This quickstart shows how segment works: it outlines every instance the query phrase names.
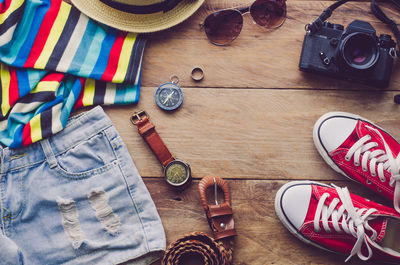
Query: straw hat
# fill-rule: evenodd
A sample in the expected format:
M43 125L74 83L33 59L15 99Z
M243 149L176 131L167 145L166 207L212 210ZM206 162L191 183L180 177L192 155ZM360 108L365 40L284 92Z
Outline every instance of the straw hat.
M203 4L204 0L72 0L73 4L83 13L96 20L107 25L126 31L138 33L146 33L158 31L166 29L180 23L189 17Z

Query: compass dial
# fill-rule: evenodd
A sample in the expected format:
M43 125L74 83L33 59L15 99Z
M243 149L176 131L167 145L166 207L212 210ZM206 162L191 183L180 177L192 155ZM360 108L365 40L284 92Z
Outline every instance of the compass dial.
M155 95L156 104L161 108L165 110L174 110L178 108L182 104L183 100L183 93L180 87L173 83L166 83L159 87L156 92Z

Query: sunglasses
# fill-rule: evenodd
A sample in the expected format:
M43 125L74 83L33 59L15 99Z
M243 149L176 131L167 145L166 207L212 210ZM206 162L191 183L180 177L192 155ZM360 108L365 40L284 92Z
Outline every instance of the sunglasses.
M272 29L276 28L282 25L286 17L286 0L256 0L250 7L230 9L226 9L215 12L207 16L203 23L199 25L204 28L207 36L210 42L216 45L226 45L236 39L240 33L243 25L243 14L250 13L255 23L265 28Z

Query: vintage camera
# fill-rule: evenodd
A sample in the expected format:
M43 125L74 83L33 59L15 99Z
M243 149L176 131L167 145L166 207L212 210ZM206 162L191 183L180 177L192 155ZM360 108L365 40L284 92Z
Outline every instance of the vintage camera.
M349 24L346 29L341 25L324 22L322 26L314 32L308 30L304 39L299 66L302 71L318 73L324 74L342 79L346 79L379 87L387 87L390 79L393 62L392 54L396 45L390 35L383 34L378 38L375 30L370 23L358 20L355 20Z

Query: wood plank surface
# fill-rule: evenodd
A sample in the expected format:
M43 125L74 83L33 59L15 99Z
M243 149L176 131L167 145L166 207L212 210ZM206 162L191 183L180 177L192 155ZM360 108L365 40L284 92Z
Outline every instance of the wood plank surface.
M155 106L154 97L155 88L143 87L138 106L114 107L106 108L125 142L142 176L147 177L161 176L162 172L155 157L137 133L137 129L128 120L134 111L143 109L148 112L159 133L175 157L188 161L192 166L193 176L198 179L209 174L227 178L252 179L324 179L339 180L343 178L328 167L315 149L312 137L312 129L315 122L320 116L329 111L344 111L355 113L375 122L399 139L400 135L399 119L400 105L392 103L394 92L322 90L242 89L184 88L184 105L174 113L166 113Z
M272 88L331 89L371 90L376 89L365 85L353 84L343 81L314 74L299 72L298 66L303 40L305 33L304 26L317 18L333 1L287 1L287 19L281 27L275 30L268 30L253 24L250 15L245 15L243 29L238 38L228 46L220 47L212 44L207 40L204 30L199 29L199 23L203 22L206 16L214 10L236 6L239 4L248 3L248 1L207 0L204 6L191 18L171 30L149 35L149 41L144 56L142 83L145 86L158 86L162 83L168 81L171 75L176 74L180 77L182 85L196 87L257 88L267 87ZM369 2L349 2L337 9L328 21L346 26L355 19L359 19L370 22L377 31L377 34L386 33L393 35L388 27L378 20L370 11ZM394 66L391 84L386 90L398 90L400 86L400 76L398 62ZM200 66L204 69L205 77L199 84L190 79L191 70L196 66ZM392 18L400 22L400 13L394 9L384 8L385 12Z
M287 181L235 180L228 180L232 196L232 202L235 224L238 234L235 243L234 264L240 265L273 264L343 264L346 257L324 251L304 243L292 235L280 222L275 215L274 204L275 192ZM194 231L210 232L197 190L198 181L194 182L189 189L180 194L173 191L161 181L156 179L146 179L145 182L154 200L166 230L167 239L170 243L186 234ZM384 202L359 185L345 181L336 181L335 184L339 186L348 186L349 190L353 193L373 199L379 202ZM353 265L358 264L372 265L377 263L360 261L357 257L353 257L347 264Z
M234 265L295 264L343 264L345 257L323 251L307 245L297 239L281 224L274 211L274 199L276 191L285 183L292 180L313 180L349 187L350 191L390 206L391 204L359 185L334 172L320 157L313 144L312 129L315 122L320 116L329 111L345 111L358 114L378 124L399 140L400 134L400 106L393 103L393 96L400 91L400 67L398 61L394 65L392 79L389 88L380 89L298 71L298 66L304 35L304 26L313 20L334 1L302 0L287 0L287 18L283 26L275 30L266 30L253 24L250 15L245 15L245 24L239 37L228 46L220 47L210 44L199 25L211 11L247 4L248 0L206 0L205 4L190 18L172 29L147 35L148 40L143 59L140 101L135 106L105 107L128 149L154 200L161 217L167 237L168 244L185 234L195 231L210 232L200 201L197 189L198 181L205 176L218 176L227 179L231 190L236 229L238 233L234 255ZM172 190L164 183L160 165L129 120L133 112L142 109L147 111L157 130L175 157L181 158L191 164L194 180L190 188L179 194ZM336 10L328 21L345 25L357 18L371 23L379 33L391 33L390 29L372 15L368 1L349 2ZM185 97L183 106L177 112L169 113L161 111L154 103L154 92L158 86L168 81L172 74L178 75ZM190 76L191 69L199 65L204 69L205 77L202 82L194 82ZM389 16L400 22L400 13L386 4L382 4ZM372 262L361 262L355 256L348 264L377 264Z
M149 189L162 219L166 232L168 244L187 233L195 231L210 232L201 206L197 189L198 179L209 175L224 177L230 185L233 199L233 206L238 234L235 250L234 264L241 265L284 264L335 264L342 263L346 257L331 254L304 244L286 230L275 215L273 203L276 191L287 181L304 179L315 180L347 187L353 192L390 206L390 203L336 173L326 165L315 149L312 138L312 127L317 118L326 112L339 110L357 113L377 123L399 139L400 133L398 113L400 107L392 102L395 92L364 91L268 89L183 88L185 98L184 105L174 113L163 112L154 104L155 87L143 87L138 106L108 107L106 110L120 133ZM163 180L160 165L138 134L136 128L128 121L131 113L142 109L146 110L155 124L158 132L174 155L189 162L196 180L190 188L181 194L173 191L167 187ZM375 264L361 262L354 258L349 264Z

